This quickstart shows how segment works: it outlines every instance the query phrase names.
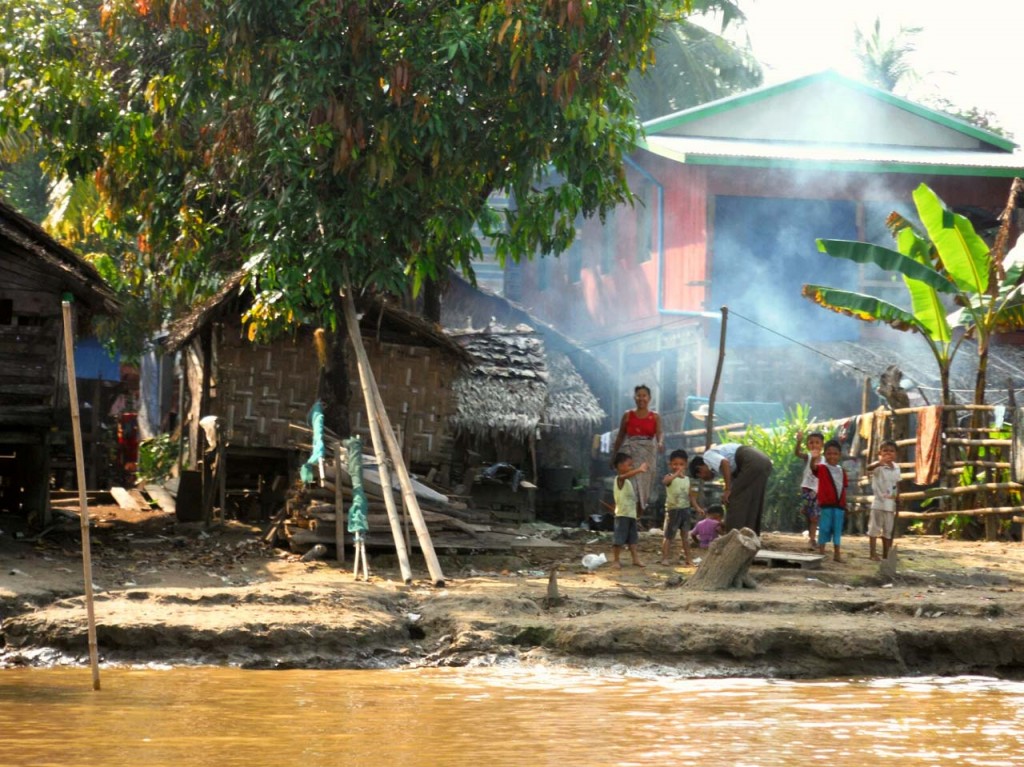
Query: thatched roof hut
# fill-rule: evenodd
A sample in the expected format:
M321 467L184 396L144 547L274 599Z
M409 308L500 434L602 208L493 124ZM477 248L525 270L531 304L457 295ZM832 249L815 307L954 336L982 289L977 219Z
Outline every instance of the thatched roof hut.
M452 385L456 396L456 412L451 421L457 433L484 440L502 437L528 441L542 431L555 429L578 433L588 433L597 428L606 416L593 394L565 354L546 352L544 341L532 328L522 323L510 329L495 323L483 329L449 330L449 334L461 344L478 362Z

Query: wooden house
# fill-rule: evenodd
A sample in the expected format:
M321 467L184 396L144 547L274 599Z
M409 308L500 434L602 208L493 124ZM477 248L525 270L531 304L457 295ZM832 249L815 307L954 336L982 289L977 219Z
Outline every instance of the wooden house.
M47 524L50 516L49 495L52 453L57 446L70 443L71 428L62 303L66 296L71 296L76 336L88 335L93 316L117 314L120 310L113 292L89 263L47 235L43 230L0 199L0 511L22 515L35 527Z
M904 336L823 310L800 296L802 283L815 283L862 291L905 304L903 286L878 269L833 259L817 251L816 238L851 239L893 245L884 224L891 210L914 216L911 191L923 182L985 234L1005 206L1013 177L1024 173L1024 157L1010 140L832 72L823 72L696 107L646 123L646 139L628 159L628 174L638 203L620 208L604 222L584 221L576 244L558 259L541 258L506 269L504 294L602 357L614 373L611 413L629 407L633 385L647 382L669 430L678 428L686 395L708 393L715 368L721 328L721 306L730 307L719 399L810 403L817 416L860 410L862 387L831 370L839 357L823 353L829 345L874 338L889 345L896 363ZM806 347L814 347L816 364L803 364Z
M274 507L293 474L310 436L301 431L315 402L320 368L313 342L313 328L303 328L267 343L251 343L245 336L240 319L247 296L240 292L241 274L230 277L216 294L173 324L164 346L168 353L180 352L185 379L185 403L182 420L187 452L193 465L201 449L199 420L206 416L219 416L225 436L228 491L243 497L259 496L260 515L265 516ZM403 446L407 463L413 471L439 470L447 474L451 448L448 422L455 409L452 385L461 367L470 361L466 352L437 326L386 301L376 300L361 306L363 340L389 416ZM350 354L349 376L351 428L368 446L371 442L354 356Z

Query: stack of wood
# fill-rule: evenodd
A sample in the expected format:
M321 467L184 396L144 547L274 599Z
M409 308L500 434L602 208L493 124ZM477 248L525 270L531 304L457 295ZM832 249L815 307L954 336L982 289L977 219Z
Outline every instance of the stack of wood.
M319 544L335 548L339 516L343 525L347 525L345 513L352 503L352 483L347 471L347 452L335 435L327 434L325 455L315 484L298 486L288 494L285 507L275 516L265 538L270 543L284 542L293 552L302 553ZM458 549L507 549L517 546L547 547L561 545L545 539L525 539L515 530L474 522L475 515L424 480L414 479L417 498L435 548ZM363 488L367 498L367 520L370 527L364 538L369 548L394 549L394 542L374 456L364 452ZM403 536L409 551L420 547L415 531L402 506L401 494L393 489L396 507L401 510ZM343 539L347 547L354 539L345 527ZM341 468L340 494L336 477L339 464Z

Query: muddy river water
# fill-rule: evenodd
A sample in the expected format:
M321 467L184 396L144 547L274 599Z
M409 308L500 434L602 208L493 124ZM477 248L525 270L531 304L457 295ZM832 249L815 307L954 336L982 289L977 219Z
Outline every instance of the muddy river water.
M691 679L531 668L458 669L386 671L248 671L235 668L101 669L101 690L93 692L88 669L12 669L0 671L0 764L4 767L222 767L382 765L570 766L631 765L865 765L886 762L902 765L1024 765L1024 684L983 678L953 678L796 681L745 679Z

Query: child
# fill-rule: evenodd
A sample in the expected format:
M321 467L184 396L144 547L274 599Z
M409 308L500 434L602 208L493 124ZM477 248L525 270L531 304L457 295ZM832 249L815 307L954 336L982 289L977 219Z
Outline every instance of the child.
M840 464L841 446L837 440L830 440L824 443L824 462L820 458L811 460L818 480L818 488L817 497L820 508L819 533L819 553L825 554L825 544L831 540L833 544L833 557L836 562L842 562L841 553L841 542L846 504L846 490L848 482L846 472Z
M691 486L687 471L688 455L684 449L673 450L669 457L669 473L664 476L663 483L666 487L666 504L663 528L662 557L660 564L668 566L671 543L677 531L681 532L684 563L688 566L693 566L689 542L694 510L703 513L696 499L696 489Z
M895 525L898 488L900 469L896 464L897 446L894 441L888 440L881 443L877 461L870 466L873 498L868 527L870 554L871 560L876 561L880 559L876 551L876 540L879 535L882 539L882 559L887 558L892 544Z
M725 532L722 520L725 511L721 505L711 505L706 510L706 517L696 524L691 535L694 542L702 549L707 549L713 540Z
M632 478L649 470L646 461L634 469L632 457L628 453L620 452L615 455L614 461L617 473L614 485L615 513L615 524L613 536L613 556L612 563L614 567L621 568L620 555L623 546L627 546L632 558L632 564L638 567L646 566L639 560L637 545L639 540L637 519L640 508L640 500Z
M815 431L808 434L806 438L807 453L802 452L801 447L803 440L802 432L798 432L794 450L795 456L805 462L801 482L800 495L802 499L802 512L806 518L808 526L809 548L813 551L816 547L818 522L820 515L820 508L817 497L818 479L812 467L812 459L820 459L824 443L824 437L821 432Z

